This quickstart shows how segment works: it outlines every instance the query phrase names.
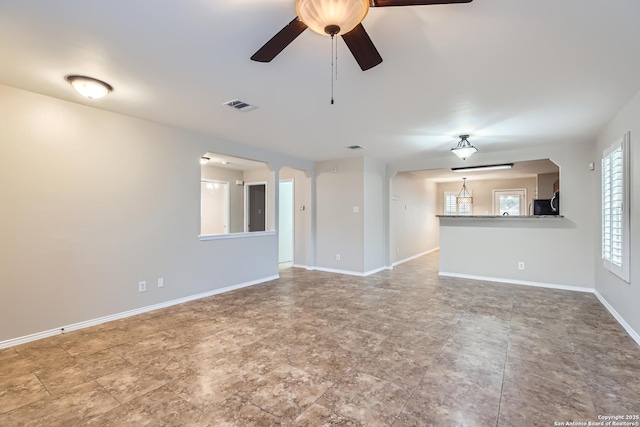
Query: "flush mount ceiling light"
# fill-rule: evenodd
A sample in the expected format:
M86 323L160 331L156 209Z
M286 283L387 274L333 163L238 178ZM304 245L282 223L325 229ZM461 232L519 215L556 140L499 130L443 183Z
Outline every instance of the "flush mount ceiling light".
M202 156L200 159L200 164L203 165L209 162L210 158L205 156Z
M514 163L510 163L506 164L499 164L479 166L451 168L452 172L458 173L469 172L482 171L501 170L510 169L514 167Z
M471 195L467 190L466 185L466 181L467 177L463 178L463 186L456 198L456 202L458 205L467 204L472 204L473 200L473 199Z
M91 77L76 75L69 75L64 78L68 82L82 95L90 99L97 99L103 97L113 90L112 86L107 83Z
M461 159L465 160L479 150L470 144L468 140L469 135L460 135L461 140L458 143L457 147L451 149L452 152Z

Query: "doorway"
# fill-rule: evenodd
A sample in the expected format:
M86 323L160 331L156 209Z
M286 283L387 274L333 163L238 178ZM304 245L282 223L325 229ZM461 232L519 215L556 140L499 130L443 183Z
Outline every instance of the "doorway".
M516 189L512 190L493 190L494 215L526 215L526 206L525 202L526 198L526 189Z
M279 184L279 214L278 229L279 251L279 262L280 268L286 268L292 266L294 259L294 184L293 180L281 180Z
M266 182L257 182L253 183L245 183L245 203L246 207L245 212L245 232L254 232L265 231L267 218L266 213Z

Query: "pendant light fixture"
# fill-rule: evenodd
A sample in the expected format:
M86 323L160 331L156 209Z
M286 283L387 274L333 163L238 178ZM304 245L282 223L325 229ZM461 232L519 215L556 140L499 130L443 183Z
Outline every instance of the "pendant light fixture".
M471 195L467 190L466 185L466 181L467 177L463 178L463 186L456 198L456 204L459 205L467 204L471 204L473 203L473 199Z
M75 75L69 75L65 77L66 81L70 84L82 95L90 99L97 99L105 96L114 89L107 83L97 79L85 76Z
M472 155L478 151L475 147L470 144L468 140L469 135L460 135L461 140L458 143L457 147L451 149L452 152L461 159L464 160Z

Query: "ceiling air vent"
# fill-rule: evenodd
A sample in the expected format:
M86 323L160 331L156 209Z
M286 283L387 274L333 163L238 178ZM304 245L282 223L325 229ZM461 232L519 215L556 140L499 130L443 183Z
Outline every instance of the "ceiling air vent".
M226 105L234 108L240 111L245 112L253 110L258 108L254 106L242 101L236 99L234 100L223 103L223 105Z
M364 149L365 148L359 145L352 145L350 146L345 147L352 150Z

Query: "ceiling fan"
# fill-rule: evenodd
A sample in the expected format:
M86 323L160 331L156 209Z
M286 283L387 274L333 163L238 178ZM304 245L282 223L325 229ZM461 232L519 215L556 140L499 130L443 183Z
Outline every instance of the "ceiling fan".
M361 23L365 17L370 7L414 6L423 5L468 3L474 0L296 0L297 17L274 36L251 57L252 60L260 62L270 62L308 27L318 34L333 37L337 35L341 36L361 68L364 71L374 67L382 62L382 58Z

